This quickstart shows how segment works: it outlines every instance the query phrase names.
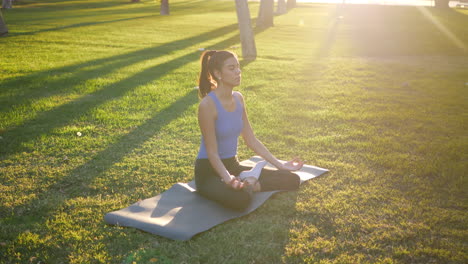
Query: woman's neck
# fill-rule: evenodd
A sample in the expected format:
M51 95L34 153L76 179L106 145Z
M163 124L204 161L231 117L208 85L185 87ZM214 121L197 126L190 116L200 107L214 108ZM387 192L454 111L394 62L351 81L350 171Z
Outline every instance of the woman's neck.
M221 85L214 90L214 91L219 99L224 99L228 100L232 99L232 95L233 87L229 87Z

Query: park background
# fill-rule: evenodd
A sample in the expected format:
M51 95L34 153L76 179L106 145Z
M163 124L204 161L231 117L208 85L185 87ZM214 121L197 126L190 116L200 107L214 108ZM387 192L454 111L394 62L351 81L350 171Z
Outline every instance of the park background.
M467 161L468 77L468 13L466 9L439 9L418 6L350 5L300 3L283 15L275 16L273 27L257 28L255 24L259 3L249 2L257 50L256 60L243 60L234 1L196 0L171 0L169 16L159 15L159 1L143 0L137 3L121 0L21 0L12 9L1 10L10 32L0 41L0 263L466 263L468 259ZM185 242L173 241L134 229L105 225L103 214L159 194L177 182L187 182L193 179L193 164L199 145L200 135L196 118L198 98L196 89L201 49L229 49L239 54L243 72L242 85L238 88L245 96L251 121L256 134L278 158L287 159L297 155L310 164L330 169L329 173L307 183L298 191L277 194L252 214L220 225ZM240 159L248 159L253 153L242 145L239 150Z

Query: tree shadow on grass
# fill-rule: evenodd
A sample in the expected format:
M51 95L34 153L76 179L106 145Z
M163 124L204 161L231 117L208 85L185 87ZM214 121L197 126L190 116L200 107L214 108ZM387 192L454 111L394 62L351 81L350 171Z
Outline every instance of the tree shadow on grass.
M161 45L107 58L98 59L75 65L58 68L48 71L44 71L22 78L14 78L3 83L0 87L10 87L10 93L14 90L20 90L26 79L33 91L27 95L21 94L14 97L9 97L3 102L0 110L9 109L22 104L45 97L50 97L74 91L73 80L78 80L77 85L87 80L99 77L113 72L117 69L146 60L154 59L164 55L231 32L237 28L237 24L232 24L197 36ZM5 140L0 141L0 160L23 149L22 144L33 140L44 134L50 133L53 129L64 126L71 121L83 115L89 110L93 109L106 102L122 96L132 90L127 88L132 86L136 82L147 79L147 76L152 75L158 78L190 62L198 59L200 51L194 51L175 60L148 68L124 80L111 84L78 99L62 105L50 110L39 113L33 119L24 121L21 125L3 131L2 136ZM237 34L208 48L209 49L226 48L238 43L239 35ZM59 73L57 74L72 72L73 75L51 81L41 81L47 73ZM251 62L242 60L244 66ZM264 30L256 30L256 35ZM55 87L49 91L47 87ZM104 65L97 67L90 67L96 65ZM92 68L82 70L87 67ZM76 111L79 107L80 111Z
M144 14L158 16L158 9L156 5L152 5L154 9L152 13L151 10L148 6L137 5L139 6L132 6L132 3L128 2L121 3L114 1L102 2L98 1L92 2L85 2L81 4L70 5L66 5L67 1L62 0L60 3L52 3L48 4L42 3L27 4L22 6L22 8L15 8L3 11L10 17L12 18L8 19L8 24L20 26L26 24L28 25L34 23L34 25L41 24L43 25L50 21L54 24L58 22L62 23L66 23L68 19L88 18L92 21L100 20L102 16L113 17L121 15L140 16ZM14 31L10 30L11 36L17 36ZM129 5L128 8L117 8L123 5ZM71 3L77 3L74 1L68 1ZM35 15L31 17L31 13Z
M86 112L99 106L110 100L118 98L134 88L135 83L142 85L151 78L157 79L161 78L170 72L194 60L197 60L200 55L198 51L194 51L175 60L160 64L146 69L128 78L92 93L91 96L86 96L72 102L65 104L54 109L40 114L34 119L18 127L8 131L3 135L11 139L6 143L2 142L5 146L1 151L6 155L16 153L15 149L19 150L23 142L33 141L43 134L50 134L54 129L65 126L84 114ZM228 46L236 43L240 35L236 35L215 45L211 48Z
M75 1L53 0L43 0L39 2L35 0L20 0L14 5L25 7L34 7L49 8L62 9L66 8L75 10L81 8L103 8L121 5L125 2L122 1L109 0L105 1L93 1L95 2L89 1ZM128 0L124 3L127 4Z
M21 125L7 130L1 136L8 140L0 140L0 155L5 157L21 150L21 144L35 139L41 135L49 133L54 129L60 127L81 116L88 111L106 102L117 98L134 89L133 84L142 80L148 80L148 76L152 76L156 79L198 58L199 52L198 50L174 60L148 68L124 80L109 85L69 103L61 105L51 110L40 113L33 119L25 122ZM128 66L135 63L160 57L166 54L227 33L235 29L238 25L231 25L194 37L173 42L159 46L140 50L121 55L90 61L80 64L54 69L53 72L74 72L74 76L59 79L55 81L41 82L36 87L37 91L29 95L30 100L37 100L45 95L50 96L62 94L74 88L70 84L74 79L87 80L108 74L119 68ZM23 82L23 78L4 83L4 87L17 87ZM27 81L33 83L46 72L40 72L27 77ZM223 42L227 46L236 42L237 35ZM44 92L44 86L56 87L55 91ZM93 66L99 64L103 67L82 70L82 68ZM2 108L7 109L15 105L6 103ZM65 89L61 87L70 87ZM13 89L21 89L21 87Z
M21 206L24 210L17 207L13 216L2 219L2 226L15 225L22 222L25 216L23 212L28 212L30 224L44 226L48 219L53 219L55 213L63 206L66 201L81 197L93 197L104 192L94 189L88 186L95 178L102 177L108 169L121 160L135 148L141 145L151 137L158 133L163 128L172 121L176 119L195 103L198 101L195 91L192 90L155 115L133 131L121 137L117 143L108 147L93 157L93 159L77 167L59 181L50 186L44 192L37 194L36 198L29 202L28 205ZM19 233L10 232L4 239L14 241ZM6 208L1 208L0 212L7 210ZM59 255L63 255L62 251Z
M58 21L61 24L67 24L69 20L75 21L79 19L87 20L91 23L106 19L127 16L130 18L140 16L154 16L160 18L164 18L158 14L155 6L153 11L147 7L142 7L136 8L134 7L129 9L89 10L90 11L75 12L68 14L62 10L56 10L49 8L40 9L34 10L35 17L28 17L27 14L29 14L33 11L26 9L16 9L10 10L9 18L7 24L19 27L24 27L24 25L45 26L50 24L56 25ZM2 40L6 41L11 38L3 38ZM13 30L12 33L16 33Z
M100 0L90 1L69 1L57 0L55 1L46 1L51 3L41 3L41 7L52 9L68 10L93 9L97 9L114 7L119 6L131 6L140 5L145 3L154 3L155 11L159 11L159 1L149 0L142 0L138 3L139 2L134 3L129 0L118 0L120 1L112 0L104 1ZM190 1L181 1L170 3L170 9L179 11L185 9L194 9L194 13L201 11L201 9L197 10L197 6L199 8L204 1L196 1L192 0ZM27 5L35 6L37 2L35 3L30 3Z
M9 38L15 37L18 36L33 35L46 32L52 32L56 31L69 29L74 28L90 26L96 25L107 24L111 23L127 21L131 20L147 18L152 17L156 17L156 15L147 15L145 16L139 16L135 17L118 19L103 21L99 21L87 22L79 23L51 28L43 29L35 31L19 33L11 32L9 34Z
M111 1L106 8L99 8L100 2L97 0L93 2L78 4L59 5L54 3L45 6L42 2L38 8L33 4L29 4L20 9L12 9L7 11L14 13L31 13L30 9L34 9L34 14L41 16L31 18L26 16L25 18L20 17L16 17L14 21L9 21L14 24L19 22L28 23L32 20L35 22L47 20L55 20L53 21L68 19L87 18L98 19L103 16L129 15L146 14L164 18L168 17L159 15L159 11L160 7L157 1L152 1L154 5L142 5L142 3L131 3L130 0L122 2ZM170 3L171 13L170 17L184 16L188 13L193 14L202 13L209 9L212 12L235 12L231 4L227 2L219 2L215 5L210 5L210 1L186 1L182 2ZM79 11L61 16L59 11ZM128 6L128 8L113 8L111 7ZM62 3L66 1L61 0Z
M11 96L3 101L0 109L8 109L32 99L36 100L46 96L52 96L73 90L74 80L78 80L78 84L87 80L105 75L109 73L113 72L117 69L131 65L142 61L149 60L164 56L172 52L183 49L201 42L227 34L237 29L237 24L232 24L202 34L174 41L153 47L146 48L115 56L100 58L73 65L60 67L42 71L36 72L26 76L15 77L5 80L0 83L0 87L5 94L13 94L13 99ZM27 94L17 94L24 91L26 87L28 89ZM65 77L60 77L65 74Z

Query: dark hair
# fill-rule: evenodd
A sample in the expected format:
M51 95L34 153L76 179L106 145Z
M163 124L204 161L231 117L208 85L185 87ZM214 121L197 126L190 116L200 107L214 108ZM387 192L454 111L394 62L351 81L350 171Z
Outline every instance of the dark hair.
M237 56L233 53L229 51L224 51L208 50L203 52L201 56L201 70L199 80L199 89L198 93L200 98L205 97L210 91L216 87L217 81L213 71L217 70L221 71L223 65L226 60L232 57L236 58Z

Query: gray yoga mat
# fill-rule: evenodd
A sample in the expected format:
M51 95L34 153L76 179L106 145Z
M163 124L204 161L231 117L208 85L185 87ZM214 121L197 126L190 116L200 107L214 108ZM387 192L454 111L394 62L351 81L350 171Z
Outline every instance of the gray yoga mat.
M205 198L197 194L194 181L187 183L178 183L174 185L169 189L161 194L151 198L140 201L126 208L106 214L104 220L109 224L132 227L154 234L176 240L188 240L194 236L226 221L249 214L255 210L277 191L255 193L252 203L245 211L241 212L236 211L225 208L212 201ZM294 172L301 177L301 183L328 172L329 171L325 169L309 165L305 165L301 170ZM244 165L254 167L256 163L263 160L258 157L252 157L251 159L241 162ZM266 167L272 167L269 163Z

